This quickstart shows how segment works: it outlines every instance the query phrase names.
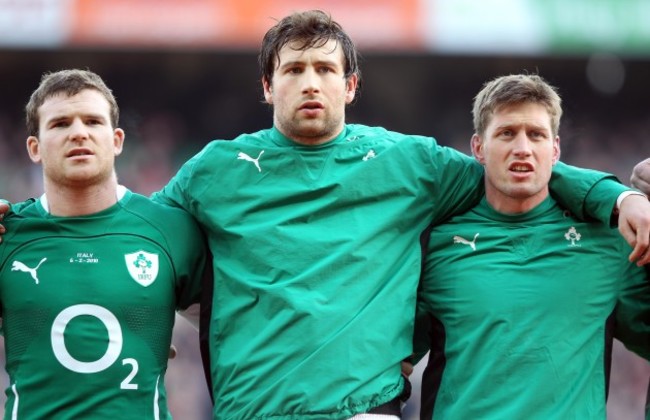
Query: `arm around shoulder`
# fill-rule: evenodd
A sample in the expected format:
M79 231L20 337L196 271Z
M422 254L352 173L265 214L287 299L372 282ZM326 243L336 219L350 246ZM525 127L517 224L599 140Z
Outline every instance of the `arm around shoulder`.
M554 167L549 187L552 195L563 207L569 210L577 217L583 220L597 220L603 223L613 225L612 221L617 199L622 192L629 190L626 186L620 183L614 175L594 170L577 167L558 162Z

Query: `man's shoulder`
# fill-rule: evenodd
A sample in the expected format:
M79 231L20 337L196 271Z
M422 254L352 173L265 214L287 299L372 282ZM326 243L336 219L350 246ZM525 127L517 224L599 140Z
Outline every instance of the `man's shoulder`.
M12 251L19 247L52 231L53 227L51 223L37 207L35 199L30 199L23 202L13 204L10 208L9 212L3 218L2 223L7 231L3 236L0 245L0 267L6 255L10 255Z
M44 215L37 205L37 199L31 198L22 202L12 204L7 214L3 217L2 224L7 228L9 232L17 230L17 226L26 224L31 225L46 222ZM20 229L22 233L25 229Z
M360 124L346 124L346 133L348 138L351 136L376 137L383 138L401 137L406 135L400 133L388 130L386 128L379 126L371 126Z
M230 141L217 141L214 147L224 147L225 144L229 144L233 147L237 147L242 144L250 145L255 146L263 146L269 143L271 134L273 130L271 127L267 129L263 129L256 132L250 133L245 133L241 134L232 140Z
M178 207L173 207L150 199L150 198L137 193L132 193L130 199L123 203L123 207L129 214L133 214L153 223L176 225L179 223L186 224L194 224L193 219L191 215L183 209Z
M190 161L193 167L200 163L212 162L223 157L230 158L233 152L239 149L243 146L267 147L270 143L270 137L271 129L266 129L257 132L241 134L233 139L216 139L211 141L198 153Z
M120 223L139 233L160 244L166 248L174 255L189 255L193 253L202 251L203 243L200 239L202 236L200 227L194 218L182 208L169 206L152 200L140 194L132 193L130 199L123 204L123 211L121 217L125 218Z
M21 214L25 216L33 215L35 211L37 199L35 198L30 198L24 201L13 203L9 203L10 205L9 211L6 216L7 217L12 215L15 217Z
M357 137L363 139L387 142L417 143L430 144L435 144L435 138L414 134L408 134L390 130L380 126L370 126L358 124L347 124L346 126L348 139L351 137Z

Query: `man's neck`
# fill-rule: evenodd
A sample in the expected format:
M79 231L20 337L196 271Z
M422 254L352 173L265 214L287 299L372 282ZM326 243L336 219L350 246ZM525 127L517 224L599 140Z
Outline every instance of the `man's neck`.
M46 185L45 189L45 193L41 199L44 204L45 209L54 216L65 217L82 216L97 213L106 209L116 204L118 200L124 193L124 187L119 186L115 180L103 184L90 186L85 188Z
M486 188L486 197L487 201L493 209L503 214L520 214L525 213L533 209L543 202L549 194L547 190L525 198L520 198L510 197Z
M345 128L345 124L341 122L340 126L333 129L312 132L301 130L302 131L295 130L291 130L281 124L275 119L274 124L275 128L285 137L298 144L305 146L319 146L330 142L339 136Z

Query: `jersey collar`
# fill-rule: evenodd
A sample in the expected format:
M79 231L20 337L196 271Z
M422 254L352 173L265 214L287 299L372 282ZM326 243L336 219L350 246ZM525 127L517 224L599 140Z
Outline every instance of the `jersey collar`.
M125 196L127 191L128 191L126 187L118 184L116 188L116 193L117 201L119 202ZM41 206L45 212L49 214L49 206L46 194L44 193L39 199Z

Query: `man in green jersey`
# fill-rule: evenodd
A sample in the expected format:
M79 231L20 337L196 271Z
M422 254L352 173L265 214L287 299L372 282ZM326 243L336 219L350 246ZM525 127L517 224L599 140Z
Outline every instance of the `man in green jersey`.
M382 128L345 123L345 106L354 100L360 76L355 46L341 27L322 11L310 11L288 15L271 28L264 37L260 58L264 98L273 108L273 128L242 135L231 141L213 141L190 160L154 199L187 210L198 220L208 237L215 276L214 293L206 297L214 303L205 331L211 358L209 366L213 387L214 417L232 419L342 419L361 414L368 418L397 418L400 414L400 396L405 388L399 362L411 354L416 295L422 260L421 235L432 220L440 221L476 203L482 194L482 167L466 155L437 145L433 138L395 133ZM553 187L573 211L609 222L617 197L625 188L602 174L559 165ZM632 258L638 259L648 247L650 204L636 197L627 197L621 210L623 232L639 243Z
M628 261L629 246L617 232L604 224L584 223L562 208L549 194L548 184L553 166L559 161L560 151L558 131L562 112L560 96L538 75L509 75L489 81L475 98L473 110L475 135L471 138L474 157L485 167L485 196L475 208L431 229L426 260L426 275L420 286L418 308L422 311L423 323L416 331L416 341L429 342L431 349L428 365L423 374L421 419L481 419L527 418L589 419L606 418L606 399L613 336L620 339L628 348L646 359L650 357L650 288L646 270Z
M3 222L8 228L5 243L0 248L0 306L6 353L6 367L10 380L6 393L5 419L85 418L166 419L171 417L167 407L164 379L176 310L187 308L198 301L206 254L199 228L186 212L155 203L118 185L114 168L115 157L121 153L125 134L118 126L119 110L112 93L97 74L81 70L65 70L45 75L26 107L28 133L27 150L32 161L42 165L45 193L38 199L7 215Z

